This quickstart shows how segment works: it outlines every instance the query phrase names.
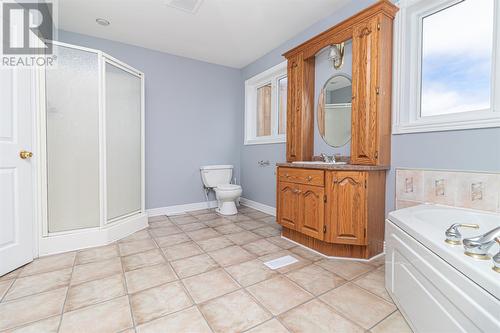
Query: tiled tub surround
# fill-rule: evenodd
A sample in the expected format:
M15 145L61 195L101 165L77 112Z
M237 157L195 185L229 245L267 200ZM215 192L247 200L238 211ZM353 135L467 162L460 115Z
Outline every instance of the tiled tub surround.
M208 210L170 217L162 216L150 218L150 227L111 245L41 258L0 278L0 331L67 332L309 332L410 332L409 328L385 291L383 257L371 263L327 259L281 238L279 227L270 216L243 206L237 216L221 217ZM298 263L273 271L264 266L263 262L288 254L298 258Z
M423 203L431 203L500 213L500 173L467 172L461 171L431 170L411 169L396 169L396 208L399 209L416 205Z

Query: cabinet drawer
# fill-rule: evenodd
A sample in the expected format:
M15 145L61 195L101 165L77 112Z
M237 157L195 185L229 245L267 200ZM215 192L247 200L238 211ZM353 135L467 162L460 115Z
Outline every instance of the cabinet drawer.
M320 170L301 169L291 168L279 168L278 170L279 180L287 182L303 184L319 186L324 186L324 171Z

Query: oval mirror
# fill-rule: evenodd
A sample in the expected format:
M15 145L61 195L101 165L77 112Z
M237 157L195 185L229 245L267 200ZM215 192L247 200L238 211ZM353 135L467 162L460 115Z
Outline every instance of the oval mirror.
M317 116L319 129L319 133L327 144L334 147L339 147L343 146L349 142L351 138L351 111L352 89L351 79L347 75L340 74L331 77L325 84L320 93L318 104Z

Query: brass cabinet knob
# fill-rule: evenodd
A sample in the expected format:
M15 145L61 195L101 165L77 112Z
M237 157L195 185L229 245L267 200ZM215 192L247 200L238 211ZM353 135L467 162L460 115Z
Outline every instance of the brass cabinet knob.
M308 176L307 179L308 182L311 182L313 178L312 176Z
M29 151L21 151L19 154L20 158L23 159L28 159L32 157L33 155L33 153Z

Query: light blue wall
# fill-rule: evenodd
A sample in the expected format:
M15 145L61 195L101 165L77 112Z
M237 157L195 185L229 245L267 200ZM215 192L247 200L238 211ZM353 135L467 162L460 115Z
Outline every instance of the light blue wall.
M500 128L486 129L398 135L392 135L392 154L391 169L388 174L386 197L386 211L394 209L395 169L401 167L493 171L500 172ZM285 161L285 144L278 144L254 146L244 146L242 133L240 137L241 147L241 175L244 197L259 202L276 207L274 167L259 167L256 162L263 159L269 160L273 163ZM323 31L371 4L376 1L369 0L351 1L348 6L319 22L248 66L242 69L242 75L243 81L262 71L275 65L284 60L281 54L311 37ZM319 148L315 147L316 153L327 149L321 142ZM319 139L315 137L315 144Z
M59 31L59 40L69 43L102 50L144 72L146 77L146 203L147 208L153 208L205 201L199 170L200 165L213 164L233 164L238 174L240 160L241 106L242 94L240 70L171 55L121 43L63 31Z

